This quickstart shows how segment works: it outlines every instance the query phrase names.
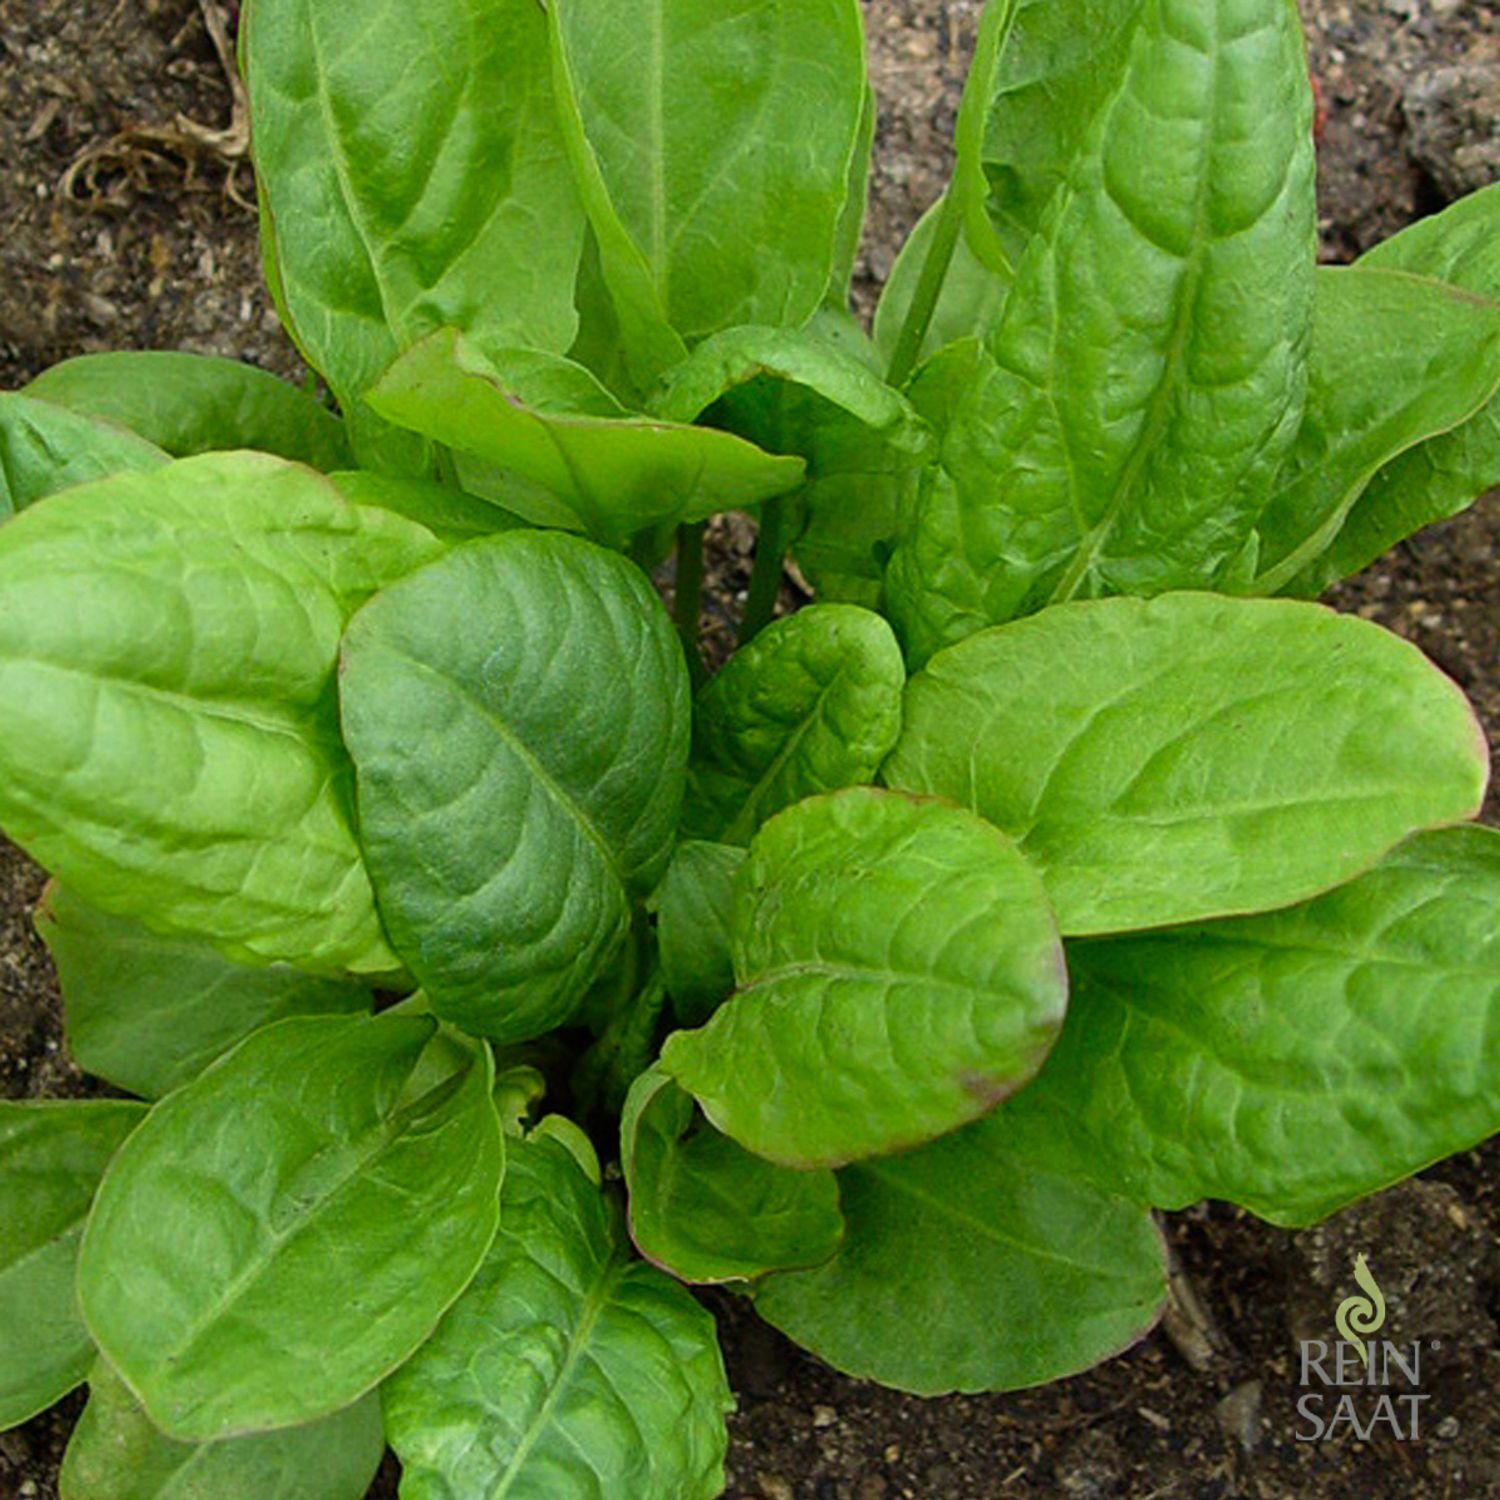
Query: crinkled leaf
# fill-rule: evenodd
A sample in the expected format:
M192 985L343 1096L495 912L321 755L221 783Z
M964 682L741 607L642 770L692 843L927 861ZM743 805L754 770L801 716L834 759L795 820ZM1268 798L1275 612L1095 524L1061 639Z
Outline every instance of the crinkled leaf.
M505 1150L490 1091L494 1071L486 1048L475 1051L467 1068L417 1097L406 1086L436 1027L429 1018L298 1017L263 1028L193 1082L161 1101L113 1162L96 1199L79 1256L78 1295L95 1341L165 1435L193 1443L312 1421L353 1402L409 1357L474 1275L495 1233Z
M768 454L732 434L629 415L581 365L521 352L500 356L498 365L486 360L462 337L449 329L421 342L394 364L371 395L370 404L387 418L531 482L542 492L523 515L537 524L581 529L607 543L619 543L633 533L659 523L701 519L718 510L749 505L797 486L805 470L799 459ZM522 509L520 492L511 507Z
M536 1136L511 1145L499 1235L476 1279L427 1344L382 1390L386 1432L403 1465L402 1495L410 1500L483 1495L488 1500L557 1500L561 1495L628 1497L632 1500L711 1500L724 1486L725 1415L732 1407L711 1319L686 1291L654 1269L632 1259L617 1210L560 1140Z
M0 392L0 521L48 496L69 487L122 472L142 472L159 468L169 461L166 453L124 428L27 395Z
M110 1158L147 1113L143 1105L127 1101L12 1102L0 1100L0 1430L17 1425L54 1403L84 1379L94 1358L93 1345L76 1306L74 1283L79 1241L92 1198Z
M1092 122L1019 265L1012 294L943 438L944 483L925 494L887 576L887 597L911 658L918 661L975 629L1077 597L1212 585L1235 568L1301 417L1315 250L1311 100L1298 15L1284 0L1143 0L1120 85Z
M733 879L746 858L744 848L700 841L686 841L677 847L662 883L652 897L662 974L679 1023L688 1026L702 1025L734 987L731 933Z
M768 1321L841 1371L923 1395L1022 1388L1065 1377L1124 1350L1151 1329L1166 1295L1163 1243L1147 1209L1090 1184L1085 1163L1060 1160L1041 1165L1010 1141L1007 1115L1027 1100L1029 1088L1009 1107L920 1151L845 1168L838 1177L847 1230L844 1245L831 1261L813 1270L771 1275L754 1286L755 1309Z
M284 965L252 966L229 960L201 940L156 935L136 921L112 916L93 908L66 888L51 884L34 921L55 963L62 992L68 1049L80 1068L147 1100L158 1098L198 1075L211 1062L258 1027L290 1015L369 1011L374 1000L368 987L316 977Z
M260 961L287 960L316 971L393 969L351 825L352 772L339 737L334 676L339 640L348 616L377 589L441 552L431 533L397 516L349 505L312 470L264 455L226 454L184 459L146 475L120 475L56 495L0 529L0 816L8 835L93 905L161 931L203 936L225 951Z
M899 734L905 673L899 648L888 625L878 615L853 605L814 605L776 622L738 651L696 697L689 802L684 822L690 836L744 845L771 815L809 795L872 781Z
M1186 594L1072 604L980 633L938 655L908 686L902 739L881 775L893 787L951 797L1013 836L1041 873L1065 934L1088 934L1152 927L1286 906L1353 878L1414 830L1474 816L1482 801L1489 768L1484 738L1462 693L1411 645L1367 622L1303 603Z
M89 1372L89 1399L70 1438L59 1477L60 1500L361 1500L378 1470L385 1447L378 1399L372 1395L316 1423L211 1444L190 1444L173 1441L156 1430L120 1378L101 1360Z
M1473 827L1438 830L1411 840L1370 873L1302 907L1155 935L1081 943L1069 949L1079 995L1063 1037L1032 1089L1083 1129L1100 1180L1165 1208L1183 1208L1205 1197L1231 1200L1276 1223L1306 1225L1500 1130L1500 833Z
M630 1232L639 1251L655 1264L690 1283L710 1283L749 1280L775 1270L816 1266L838 1250L844 1232L836 1175L830 1171L794 1171L754 1156L701 1120L691 1097L655 1068L637 1079L626 1102L621 1125L621 1158L629 1195Z
M303 390L263 370L237 360L182 352L152 351L118 351L77 357L53 366L25 388L28 393L69 409L119 424L177 458L218 450L255 449L328 470L348 466L350 453L342 421Z
M979 1117L1036 1073L1063 1019L1067 988L1060 944L1040 881L1006 837L961 809L866 787L800 802L763 827L737 880L733 932L737 992L700 1031L674 1033L662 1051L662 1068L696 1097L712 1124L754 1152L791 1167L831 1166L920 1144Z
M520 518L497 505L455 487L428 480L380 474L368 471L339 471L328 477L350 503L396 513L430 530L437 538L451 545L525 525Z
M681 805L689 736L688 682L680 645L646 577L624 558L560 532L515 531L465 546L378 597L350 624L341 683L344 731L358 771L361 838L393 944L426 989L438 1013L470 1030L510 1042L538 1035L566 1021L617 948L627 928L631 903L654 888L667 862Z

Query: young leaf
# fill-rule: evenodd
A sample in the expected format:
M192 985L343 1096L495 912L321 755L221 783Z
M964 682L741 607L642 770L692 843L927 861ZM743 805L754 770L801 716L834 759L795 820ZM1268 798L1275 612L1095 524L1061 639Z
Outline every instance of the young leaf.
M519 517L480 497L435 481L379 474L368 471L340 471L328 477L344 497L352 503L394 513L423 526L443 542L453 545L526 525Z
M60 1500L361 1500L378 1470L385 1447L378 1399L372 1395L316 1423L209 1444L182 1444L159 1433L119 1377L101 1359L89 1372L89 1399L68 1443L59 1477Z
M1278 1224L1307 1225L1500 1129L1500 833L1473 827L1440 830L1411 839L1372 872L1304 906L1172 932L1072 945L1069 955L1079 994L1063 1036L1032 1089L1085 1130L1100 1180L1164 1208L1182 1208L1206 1197L1231 1200Z
M111 1166L97 1197L79 1255L78 1294L93 1339L165 1435L190 1443L314 1421L352 1403L411 1355L473 1276L495 1234L504 1157L499 1123L489 1094L494 1074L487 1049L477 1049L465 1070L417 1097L406 1086L436 1026L426 1018L297 1017L255 1033L207 1072L157 1105Z
M182 460L145 475L125 474L67 491L0 528L0 801L0 820L11 837L92 905L167 933L202 936L227 953L257 961L286 960L319 972L393 970L350 821L352 773L339 738L333 677L339 641L346 619L371 593L441 551L432 534L399 517L348 504L312 470L263 455L225 454Z
M669 857L683 793L689 730L688 682L680 645L647 579L624 558L559 532L515 531L465 546L375 599L349 626L341 685L344 732L357 768L361 838L393 944L429 993L436 1012L467 1030L511 1042L539 1035L565 1022L623 939L632 903L655 887Z
M79 1239L100 1177L120 1144L145 1116L145 1107L130 1101L0 1102L0 1430L17 1425L54 1403L85 1378L93 1359L93 1346L76 1307L74 1281Z
M75 357L52 367L25 387L26 392L77 412L118 424L178 458L219 450L255 449L326 470L349 466L351 457L342 421L307 393L265 371L236 360L188 353L119 351Z
M1367 622L1307 604L1184 594L1074 604L980 633L938 655L908 686L903 735L881 776L891 786L950 797L1012 835L1041 872L1065 934L1102 934L1287 906L1351 879L1414 830L1474 816L1482 803L1489 756L1473 712L1457 688L1409 644Z
M452 329L420 342L389 369L370 396L370 405L388 419L533 482L540 490L536 504L521 511L534 524L582 529L611 546L652 525L702 519L718 510L749 505L798 486L805 470L799 459L768 454L729 433L631 416L580 365L523 352L507 353L492 364ZM520 510L524 497L519 491L511 504Z
M866 82L859 124L851 157L844 201L835 238L834 264L826 301L828 306L844 311L849 309L851 285L867 217L874 144L878 120L878 100L873 88Z
M1257 526L1259 575L1253 587L1256 593L1277 593L1307 568L1319 569L1318 557L1336 536L1377 470L1420 442L1464 424L1493 397L1500 382L1500 301L1490 303L1446 284L1400 272L1344 268L1319 268L1309 365L1309 391L1302 427Z
M682 1287L630 1257L618 1213L562 1142L539 1134L511 1145L499 1234L478 1276L429 1341L382 1389L386 1433L403 1464L404 1495L483 1495L493 1500L553 1500L562 1495L630 1496L632 1500L711 1500L724 1486L725 1413L733 1408L709 1316Z
M34 918L37 930L50 950L63 994L68 1049L80 1068L147 1100L160 1097L198 1075L211 1062L257 1028L288 1015L369 1012L374 1000L368 988L356 984L320 979L283 965L256 967L233 962L202 941L155 935L136 921L109 916L53 882Z
M697 1118L694 1100L657 1068L638 1077L626 1101L621 1126L621 1158L629 1195L630 1232L637 1247L652 1262L689 1283L711 1283L749 1280L775 1270L815 1266L837 1252L844 1233L836 1177L831 1171L792 1171L753 1155Z
M733 961L739 989L700 1031L674 1033L662 1051L662 1069L696 1097L712 1124L752 1151L792 1167L832 1166L917 1145L981 1116L1034 1075L1060 1026L1066 1003L1066 976L1056 929L1038 878L1003 835L960 809L865 787L801 802L765 825L736 881Z
M687 841L677 846L664 879L652 898L662 975L678 1021L685 1026L702 1025L734 987L731 939L732 883L746 856L745 849L707 842Z
M872 781L900 733L904 664L890 627L876 614L847 604L814 605L774 623L736 654L696 696L690 797L684 825L691 836L744 845L767 819L786 806L816 793Z
M563 146L552 93L546 17L534 0L372 0L353 26L342 0L280 0L248 9L240 45L250 92L264 243L284 320L311 363L327 376L373 456L420 467L422 446L409 443L391 453L359 401L399 351L442 325L462 325L481 347L567 350L578 328L572 297L585 223Z
M838 1175L847 1236L838 1254L818 1269L770 1275L753 1288L756 1310L768 1321L841 1371L919 1394L1016 1389L1065 1377L1120 1352L1150 1331L1166 1298L1165 1255L1160 1235L1147 1209L1090 1184L1083 1162L1039 1165L1009 1140L1005 1105L995 1114L917 1152L851 1166Z
M987 342L991 359L959 402L958 431L945 435L942 463L951 491L920 507L887 576L887 595L910 658L917 662L974 629L1079 597L1213 585L1238 561L1301 416L1316 237L1310 95L1298 13L1283 0L1143 0L1123 77L1087 132L1021 263L1004 313ZM962 599L946 599L954 570L963 574Z
M0 393L0 521L43 498L72 486L122 472L143 472L158 468L170 461L167 454L126 429L33 397L15 393Z

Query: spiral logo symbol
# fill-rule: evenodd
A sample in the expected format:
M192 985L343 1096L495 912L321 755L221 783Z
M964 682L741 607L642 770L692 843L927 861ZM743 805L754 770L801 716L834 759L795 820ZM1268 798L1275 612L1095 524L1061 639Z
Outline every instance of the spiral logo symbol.
M1357 1255L1354 1276L1356 1282L1365 1295L1353 1295L1341 1302L1336 1310L1335 1321L1338 1332L1345 1341L1360 1344L1368 1368L1371 1361L1371 1350L1365 1341L1366 1337L1379 1332L1386 1320L1386 1303L1380 1288L1369 1268L1365 1254Z

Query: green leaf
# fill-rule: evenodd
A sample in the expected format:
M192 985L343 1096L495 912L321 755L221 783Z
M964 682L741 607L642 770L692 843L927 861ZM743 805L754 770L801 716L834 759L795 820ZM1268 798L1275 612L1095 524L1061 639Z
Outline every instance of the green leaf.
M34 921L51 954L63 993L68 1049L81 1069L148 1100L160 1097L198 1075L212 1061L259 1027L289 1015L368 1012L374 1000L368 987L313 977L283 965L256 967L234 963L200 940L156 936L138 922L99 912L67 889L52 883Z
M340 0L280 0L252 8L241 31L241 50L250 91L263 235L284 320L310 362L328 377L352 422L365 466L422 468L422 445L407 441L393 448L359 401L400 350L445 324L462 326L482 348L525 346L561 353L578 330L572 294L586 224L566 157L552 92L546 17L534 0L371 0L355 25Z
M351 624L346 641L342 687L344 732L358 770L361 837L391 938L440 1014L471 1031L512 1042L538 1035L566 1021L624 937L632 902L651 891L667 864L681 804L689 737L688 681L680 644L646 577L620 556L558 532L514 531L463 547L376 598Z
M575 166L599 243L604 273L624 317L669 328L689 345L734 325L800 326L821 304L849 241L844 212L862 134L867 90L860 11L854 0L802 0L796 4L725 0L708 11L696 0L651 0L624 13L606 0L559 0L551 7L558 86ZM648 342L626 321L627 343L641 342L642 363L665 369L670 341L657 331Z
M793 1171L752 1155L699 1119L691 1096L655 1068L636 1079L625 1105L621 1126L621 1158L629 1195L630 1231L637 1248L656 1265L691 1283L747 1281L774 1270L808 1267L828 1260L838 1249L844 1233L836 1176L830 1171Z
M776 622L740 650L696 696L690 800L684 823L691 836L744 845L770 816L809 795L872 781L899 734L905 671L898 645L888 625L878 615L848 604L813 605Z
M1438 282L1400 272L1343 268L1320 268L1309 362L1309 392L1302 427L1257 527L1259 543L1256 593L1276 593L1308 567L1319 570L1318 558L1341 529L1375 472L1416 444L1462 425L1493 397L1500 382L1500 306Z
M629 1496L631 1500L709 1500L721 1492L727 1438L722 1417L733 1408L709 1316L684 1290L654 1269L631 1259L617 1211L559 1140L537 1137L511 1145L500 1232L479 1275L427 1344L382 1390L386 1432L403 1465L402 1495L410 1500L483 1495L488 1500L554 1500L563 1495Z
M961 809L862 787L798 803L763 828L735 885L734 964L739 989L702 1030L673 1034L662 1051L662 1068L695 1096L712 1124L752 1151L789 1167L829 1166L918 1145L984 1114L1035 1074L1062 1022L1067 981L1053 919L1037 877L1004 836Z
M1214 585L1237 564L1302 415L1316 239L1310 94L1299 17L1286 0L1143 0L1123 77L1086 133L1017 269L1014 290L944 436L941 463L946 482L925 494L887 576L887 599L913 662L979 628L1073 598Z
M1272 1223L1306 1225L1500 1131L1500 833L1469 826L1419 835L1365 876L1302 907L1160 934L1084 943L1069 948L1079 995L1061 1040L1032 1089L1084 1131L1100 1180L1164 1208L1182 1208L1208 1197L1238 1202Z
M71 411L65 407L17 393L0 393L0 521L40 500L69 487L122 472L155 470L168 462L168 454L121 427Z
M1380 471L1356 503L1330 549L1290 585L1294 592L1313 594L1360 570L1401 540L1424 527L1459 513L1484 491L1500 483L1500 396L1495 396L1468 421L1406 453ZM1358 269L1400 271L1436 278L1494 302L1500 302L1500 184L1467 197L1440 214L1424 219L1369 252L1358 264Z
M0 1100L0 1431L19 1424L54 1403L85 1378L95 1354L77 1308L73 1281L79 1241L96 1187L113 1153L145 1116L145 1106L126 1101L13 1102Z
M979 634L941 653L908 686L903 737L881 775L892 787L950 797L1012 835L1041 872L1065 934L1107 933L1270 909L1310 897L1360 874L1413 830L1474 816L1482 803L1489 756L1473 712L1458 689L1409 644L1363 620L1302 603L1185 595L1073 604Z
M535 524L580 529L609 544L621 544L630 534L660 523L699 520L718 510L747 506L798 486L805 468L799 459L769 455L731 434L629 415L580 365L523 352L508 353L492 364L452 329L426 339L396 362L371 394L370 404L386 418L526 479L540 488L534 504L520 513ZM521 509L520 494L509 503Z
M124 474L59 494L0 528L0 817L9 836L101 911L141 919L155 931L203 937L234 957L293 962L315 971L388 972L396 963L385 943L351 824L352 772L339 737L334 672L344 621L372 592L441 551L432 534L396 516L348 504L313 471L265 455L235 454L190 458L145 475Z
M653 974L637 991L606 1016L596 1038L579 1059L568 1081L580 1117L588 1124L611 1123L620 1116L632 1083L654 1063L667 1025L667 992L659 974Z
M840 310L848 310L851 286L866 223L873 165L873 151L878 121L878 99L872 87L866 82L859 124L850 161L848 180L836 235L834 265L827 298L828 305Z
M379 1467L385 1447L378 1400L373 1395L316 1423L212 1444L183 1444L158 1433L121 1379L101 1360L89 1372L89 1400L70 1438L59 1478L60 1500L362 1500Z
M731 939L732 883L746 856L744 849L709 842L687 841L678 846L661 884L652 897L662 974L679 1023L689 1027L703 1024L734 987Z
M505 1152L490 1092L494 1072L486 1048L475 1053L467 1069L416 1098L405 1087L436 1027L429 1018L299 1017L264 1027L205 1073L157 1105L112 1164L96 1198L79 1257L78 1294L94 1340L165 1435L200 1443L319 1419L359 1398L411 1355L474 1275L495 1233Z
M497 505L455 487L427 480L379 474L367 471L340 471L328 477L344 497L352 503L395 513L424 527L450 546L524 525L524 521Z
M1010 1106L920 1151L848 1167L838 1175L847 1237L838 1255L818 1269L768 1276L753 1289L756 1310L768 1321L841 1371L922 1395L1022 1388L1065 1377L1124 1350L1152 1328L1165 1297L1165 1255L1160 1235L1147 1209L1089 1184L1082 1163L1039 1165L1010 1141L1007 1116L1030 1096L1029 1088Z
M212 450L258 449L326 471L349 466L350 454L342 421L303 390L267 372L237 360L180 352L116 352L79 356L52 367L25 387L26 392L74 411L109 421L140 435L173 457L188 457Z

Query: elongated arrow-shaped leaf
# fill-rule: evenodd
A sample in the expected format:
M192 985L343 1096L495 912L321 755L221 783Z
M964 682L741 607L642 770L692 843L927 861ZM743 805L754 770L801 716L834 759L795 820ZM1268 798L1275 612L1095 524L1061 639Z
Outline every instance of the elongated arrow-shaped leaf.
M201 1444L179 1443L159 1433L122 1381L102 1360L89 1373L89 1400L68 1443L59 1477L60 1500L362 1500L376 1474L384 1449L378 1398L370 1396L319 1422L221 1442Z
M236 360L188 353L120 351L76 357L50 368L25 388L26 392L72 410L116 423L178 458L216 450L255 449L327 470L348 466L351 457L342 421L307 393L265 371Z
M414 1497L485 1496L489 1500L552 1500L565 1495L629 1496L633 1500L711 1500L723 1487L724 1415L732 1406L710 1318L679 1285L631 1257L617 1211L560 1140L538 1137L511 1145L499 1236L477 1278L431 1339L382 1391L386 1432L403 1465L403 1493Z
M814 605L773 624L742 649L697 695L687 828L693 836L743 845L770 816L806 796L872 781L899 734L905 673L900 650L888 625L877 615L852 605Z
M744 848L691 840L678 845L663 881L649 903L656 916L658 945L662 976L678 1020L685 1026L702 1025L734 987L731 928L733 879L747 857Z
M93 1345L76 1306L74 1283L78 1246L90 1204L106 1165L125 1138L145 1118L145 1106L125 1101L98 1101L27 1103L0 1101L0 1430L16 1425L51 1405L84 1379L93 1361Z
M969 631L1072 598L1210 585L1235 568L1301 416L1315 246L1311 104L1298 16L1283 0L1143 0L1120 85L1091 124L1018 268L1015 288L942 449L952 494L920 509L887 578L888 596L911 657L919 661ZM956 612L946 599L954 570L963 574Z
M1181 594L1150 601L1112 600L1070 605L981 633L935 657L908 687L903 737L881 775L892 786L951 797L1012 835L1040 870L1066 935L1123 931L1288 906L1361 874L1410 832L1477 814L1488 776L1488 753L1473 712L1456 686L1407 643L1371 624L1309 604Z
M430 1018L299 1017L263 1028L199 1078L162 1101L111 1166L95 1202L79 1257L78 1293L92 1337L165 1435L196 1443L315 1420L353 1402L412 1354L472 1277L495 1234L504 1157L487 1049L474 1052L467 1068L415 1098L406 1087L436 1027Z
M430 532L393 515L350 505L311 470L259 454L193 457L146 475L121 475L57 495L0 529L0 820L11 837L88 901L117 915L138 917L156 930L206 937L222 950L258 961L287 960L317 971L385 971L397 966L382 936L350 819L352 772L339 738L334 683L338 643L348 616L378 588L442 551Z
M160 468L169 461L168 454L123 427L79 413L54 403L15 393L0 393L0 521L57 491L122 472L140 472Z
M1362 878L1301 907L1151 936L1083 943L1069 949L1080 996L1063 1037L1033 1088L1085 1131L1100 1180L1165 1208L1180 1208L1209 1196L1239 1203L1272 1222L1307 1225L1500 1129L1500 835L1489 829L1455 827L1418 836Z
M450 329L425 340L395 363L371 394L369 403L385 417L531 482L539 492L529 501L520 490L509 504L537 524L584 530L612 545L651 525L703 518L717 510L753 504L797 486L805 473L801 459L768 454L732 434L629 415L581 366L524 352L502 356L498 367Z
M699 1119L692 1098L656 1068L639 1076L626 1101L621 1127L621 1155L629 1196L630 1228L634 1243L648 1259L685 1281L701 1283L749 1280L772 1271L818 1265L836 1253L844 1233L834 1173L794 1171L753 1155Z
M688 680L680 646L645 576L616 554L562 533L515 531L463 547L372 601L348 629L342 682L343 726L358 772L361 837L392 941L428 992L436 1011L472 1031L512 1042L541 1034L567 1019L624 937L632 901L650 892L666 865L681 805L689 736Z
M738 879L733 931L737 992L701 1030L673 1034L662 1051L662 1068L697 1098L712 1123L748 1149L790 1167L831 1166L920 1144L984 1114L1036 1073L1061 1023L1066 1001L1066 977L1053 919L1036 875L1002 834L960 809L864 787L798 803L763 828Z
M200 940L155 935L136 921L105 914L54 882L34 920L56 966L63 995L68 1049L82 1069L143 1098L156 1099L198 1075L209 1063L259 1027L289 1015L369 1011L374 1000L369 989L358 984L318 978L284 965L256 966L234 963Z
M1010 1390L1059 1379L1116 1354L1150 1331L1165 1297L1165 1254L1148 1210L1090 1183L1086 1163L1060 1157L1042 1165L1010 1141L1007 1114L1025 1103L1029 1089L1009 1107L920 1151L852 1166L838 1174L846 1227L845 1244L833 1259L816 1269L768 1276L754 1286L755 1307L768 1321L842 1371L927 1396L953 1391Z

